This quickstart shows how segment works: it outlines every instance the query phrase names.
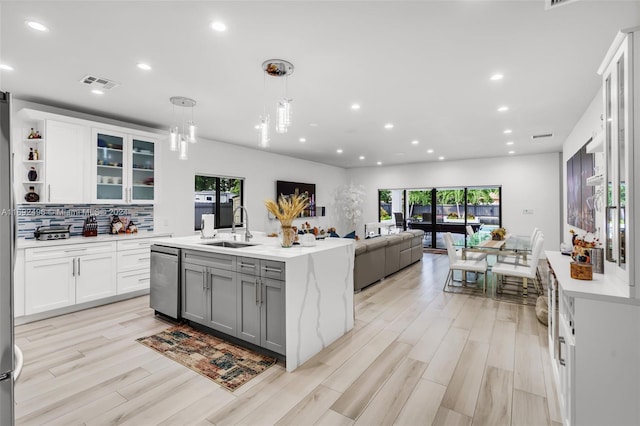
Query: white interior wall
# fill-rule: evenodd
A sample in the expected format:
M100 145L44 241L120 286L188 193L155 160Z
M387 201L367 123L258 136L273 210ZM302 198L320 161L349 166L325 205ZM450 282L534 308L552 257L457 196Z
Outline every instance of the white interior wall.
M250 229L274 233L279 229L278 222L268 218L264 203L265 199L275 199L276 193L275 180L295 181L315 184L317 205L326 207L326 217L299 219L295 223L307 222L326 228L332 226L339 226L332 207L334 189L346 182L346 169L339 168L271 153L265 150L252 149L219 142L200 140L189 148L189 161L178 160L177 152L169 152L167 144L163 144L162 170L167 172L161 188L154 212L157 230L173 232L177 236L194 233L194 175L199 174L214 175L245 178L244 201L249 215Z
M385 166L351 169L347 173L348 179L355 184L364 185L365 191L363 216L357 228L359 234L363 235L364 223L374 222L378 221L378 189L399 188L419 188L469 186L502 186L502 211L503 225L510 233L518 235L530 235L534 227L539 227L545 236L545 249L558 249L560 242L560 220L561 214L559 182L560 178L559 161L561 153L546 154L454 161L420 163L397 166ZM533 214L524 214L522 210L531 210Z

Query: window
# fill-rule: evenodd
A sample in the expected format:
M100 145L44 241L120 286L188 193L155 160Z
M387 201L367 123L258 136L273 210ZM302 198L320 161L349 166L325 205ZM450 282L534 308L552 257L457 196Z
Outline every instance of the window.
M195 191L194 200L195 210L194 230L201 230L201 220L202 214L215 214L215 229L232 227L233 222L239 223L243 222L242 210L239 210L234 214L235 209L243 204L243 191L244 179L217 176L199 175L195 175Z

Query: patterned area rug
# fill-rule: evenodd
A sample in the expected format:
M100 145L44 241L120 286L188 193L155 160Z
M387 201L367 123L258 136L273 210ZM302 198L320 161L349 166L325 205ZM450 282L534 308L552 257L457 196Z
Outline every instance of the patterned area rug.
M137 339L137 341L157 351L167 357L211 379L228 390L233 391L276 363L276 358L265 356L222 340L213 336L196 330L186 325L172 327L155 335Z

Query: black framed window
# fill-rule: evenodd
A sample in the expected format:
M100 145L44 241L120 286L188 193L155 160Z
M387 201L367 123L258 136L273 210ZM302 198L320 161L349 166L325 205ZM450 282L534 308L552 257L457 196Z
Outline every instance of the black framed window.
M194 229L197 231L201 229L201 219L203 214L215 214L215 229L232 227L233 222L239 223L243 222L242 210L237 210L234 218L234 212L236 208L243 205L243 194L244 178L238 178L198 174L195 177L194 209L195 213L194 224Z

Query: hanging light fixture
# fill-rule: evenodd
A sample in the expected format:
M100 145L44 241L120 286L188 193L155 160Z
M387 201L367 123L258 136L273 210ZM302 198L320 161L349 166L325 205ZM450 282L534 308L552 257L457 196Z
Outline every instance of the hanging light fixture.
M292 74L294 69L293 64L285 60L279 59L271 59L263 62L262 67L265 74L274 77L284 77L285 92L283 98L277 102L276 108L275 131L280 134L287 133L288 129L291 125L292 119L292 110L291 105L292 99L288 99L288 75ZM269 132L269 117L265 112L261 118L259 127L260 133L260 147L267 147L270 139Z
M184 160L188 159L188 143L196 143L197 139L196 132L197 129L193 117L193 109L196 104L196 100L180 96L170 97L170 101L174 106L174 122L175 120L175 106L183 107L180 125L172 125L169 130L170 140L169 149L172 151L179 151L179 159ZM191 119L185 122L185 108L191 108Z

